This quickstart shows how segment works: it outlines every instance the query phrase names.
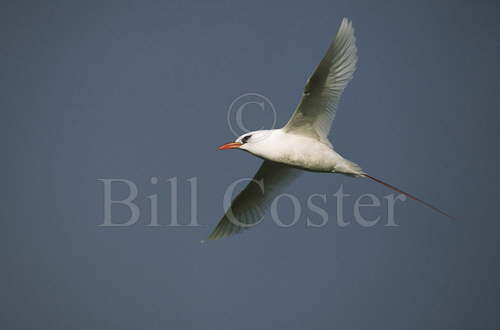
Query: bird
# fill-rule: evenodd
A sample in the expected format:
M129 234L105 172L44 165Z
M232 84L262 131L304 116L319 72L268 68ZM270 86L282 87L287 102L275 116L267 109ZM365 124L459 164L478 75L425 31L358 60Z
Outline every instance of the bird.
M306 83L301 100L288 122L282 128L254 131L243 134L234 141L220 146L219 150L237 149L245 151L264 160L254 177L248 184L234 199L224 215L210 234L207 240L214 240L233 235L254 226L262 220L267 209L275 197L302 172L307 171L340 174L353 177L370 179L412 199L449 218L453 217L434 206L398 188L368 174L357 164L343 157L335 150L328 137L343 91L353 77L358 60L356 42L352 23L348 18L343 18L337 33L322 59Z

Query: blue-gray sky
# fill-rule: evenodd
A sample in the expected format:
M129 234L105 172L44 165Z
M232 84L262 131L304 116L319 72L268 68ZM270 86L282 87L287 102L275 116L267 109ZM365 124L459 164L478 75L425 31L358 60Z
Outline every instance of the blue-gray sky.
M1 329L486 329L499 329L500 280L498 198L500 79L499 5L494 1L331 1L242 2L126 1L4 1L0 10L1 70L0 81L1 143L4 153L0 241L2 305L0 309ZM363 192L384 196L391 192L367 180L307 173L289 188L303 204L312 193L327 194L328 225L322 228L306 228L306 218L316 214L305 211L296 227L280 228L268 221L237 237L199 245L222 215L222 197L227 186L239 178L251 176L262 161L242 152L216 152L215 147L234 138L225 119L229 104L238 96L251 91L267 96L276 107L278 125L284 124L297 104L306 79L320 59L344 16L352 18L358 42L359 67L342 99L331 136L336 149L371 173L426 199L460 218L456 223L407 200L396 208L399 227L349 225L344 228L337 226L334 194L342 184L345 193L352 194L349 205ZM143 214L136 225L124 228L103 228L103 178L123 178L137 183ZM189 221L189 177L198 179L198 227L169 227L171 188L165 180L178 177L180 222ZM143 198L158 193L160 227L146 227L150 215ZM246 112L247 120L259 125L262 112ZM377 217L381 210L365 210L367 219ZM283 202L283 219L292 214ZM161 180L156 186L149 182L153 175Z

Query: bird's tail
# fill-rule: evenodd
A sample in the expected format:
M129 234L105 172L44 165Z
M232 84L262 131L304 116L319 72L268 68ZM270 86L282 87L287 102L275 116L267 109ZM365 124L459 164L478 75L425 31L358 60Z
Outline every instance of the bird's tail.
M408 193L403 191L398 188L383 181L365 173L362 176L366 177L389 188L412 199L437 212L447 217L453 219L457 219L436 207L412 195Z

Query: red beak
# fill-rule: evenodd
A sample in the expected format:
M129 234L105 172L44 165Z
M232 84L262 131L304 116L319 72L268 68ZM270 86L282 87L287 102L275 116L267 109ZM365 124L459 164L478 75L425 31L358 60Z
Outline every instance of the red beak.
M223 150L230 149L238 148L243 144L239 142L231 142L220 146L221 147L218 147L219 150Z

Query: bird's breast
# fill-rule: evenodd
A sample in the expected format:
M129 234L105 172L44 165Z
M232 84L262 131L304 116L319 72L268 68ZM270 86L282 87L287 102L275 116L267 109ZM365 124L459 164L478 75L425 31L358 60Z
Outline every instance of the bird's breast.
M292 166L311 171L328 172L333 172L336 165L342 158L329 146L316 140L298 136L289 137L278 139L268 144L268 149L262 157L273 161L286 164Z

